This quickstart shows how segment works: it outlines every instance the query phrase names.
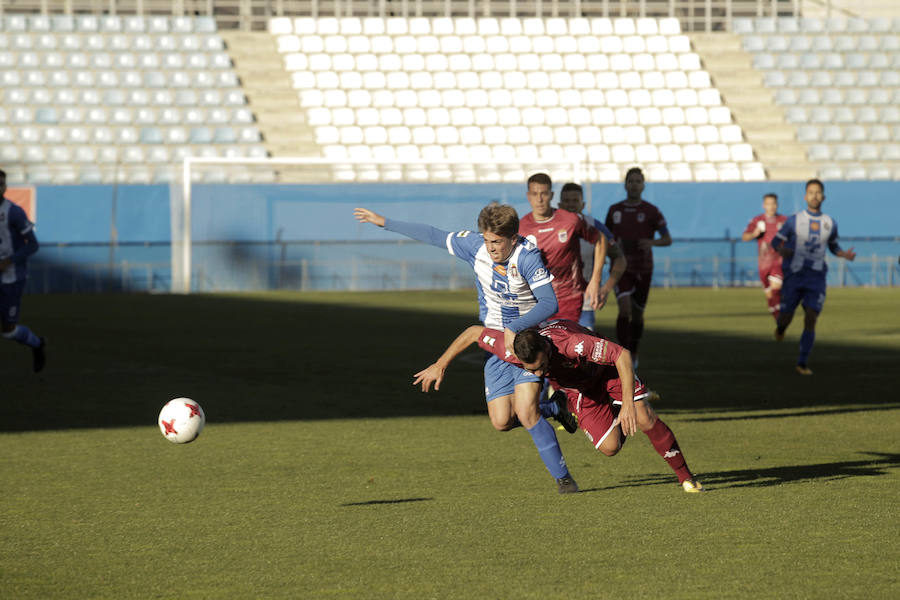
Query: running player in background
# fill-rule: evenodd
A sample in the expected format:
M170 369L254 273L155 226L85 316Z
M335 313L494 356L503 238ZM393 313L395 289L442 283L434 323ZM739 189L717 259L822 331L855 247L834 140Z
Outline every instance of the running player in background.
M3 338L28 346L32 350L33 372L40 372L45 366L45 339L34 334L27 326L18 324L22 297L27 279L27 259L37 251L39 247L34 231L34 224L29 221L23 209L4 197L7 189L5 172L0 169L0 324Z
M517 355L509 355L499 341L501 332L478 326L469 327L456 338L436 362L415 375L413 385L421 384L423 392L428 392L432 382L438 390L447 367L454 357L474 342L506 361L523 367L534 374L548 377L555 386L564 389L568 400L568 408L577 415L579 426L596 449L608 456L614 456L620 450L628 435L633 435L638 428L647 435L654 448L675 473L684 491L691 493L703 491L703 487L689 469L679 445L672 431L656 414L649 402L651 391L635 376L630 352L568 320L553 321L540 329L528 329L516 335L514 344Z
M821 206L824 201L824 185L819 179L811 179L806 184L805 198L807 209L789 217L774 238L771 246L784 257L782 265L784 276L781 305L775 335L776 341L782 341L798 305L802 302L804 310L804 328L801 336L796 371L802 375L813 375L807 363L815 338L815 328L818 317L824 305L826 293L826 274L825 251L826 247L836 256L853 262L856 255L852 248L843 251L838 243L837 223L829 216L821 212Z
M606 255L610 260L610 268L609 275L598 291L597 306L593 307L586 297L583 304L581 315L577 322L584 327L593 330L595 323L595 311L603 308L610 292L614 290L617 283L628 265L620 244L614 240L612 234L606 226L589 215L584 215L584 219L593 221L593 225L607 238L607 250ZM559 208L577 214L581 215L585 206L582 186L576 183L565 183L560 192ZM581 256L583 264L583 275L585 279L590 278L598 258L595 246L581 239Z
M631 351L636 365L640 339L644 328L644 314L649 294L653 269L653 246L671 246L672 240L667 228L666 220L658 208L641 197L645 187L645 180L641 169L635 167L628 170L625 180L627 199L609 207L605 223L625 252L627 267L616 287L619 310L616 326L617 337L619 344ZM655 237L657 231L660 235L659 239Z
M512 354L515 334L529 327L535 326L557 312L558 304L551 284L553 277L546 269L537 246L518 235L519 220L514 207L493 203L483 208L478 218L479 233L467 231L447 232L429 226L388 219L364 208L354 208L354 215L360 222L370 223L441 248L470 264L474 271L480 307L480 317L484 325L498 331L503 346ZM547 469L556 480L560 494L578 492L578 487L568 470L552 425L546 421L539 409L540 378L491 355L484 367L486 401L492 425L499 431L506 431L521 425L529 432ZM565 411L561 419L571 418Z
M520 219L519 234L534 243L540 250L543 260L553 277L552 285L559 304L559 311L551 318L578 320L585 302L595 308L599 307L599 291L601 287L602 269L607 251L607 238L593 225L593 219L585 219L582 215L555 209L551 206L553 195L551 178L545 173L536 173L527 179L527 197L532 211ZM592 245L596 259L591 273L587 281L582 272L581 245L582 240Z
M756 240L758 245L758 269L767 301L769 311L777 321L781 299L781 290L783 282L782 263L781 255L772 248L772 241L780 228L787 219L786 215L777 214L778 204L777 194L769 193L764 196L762 205L765 213L753 217L742 234L742 241Z

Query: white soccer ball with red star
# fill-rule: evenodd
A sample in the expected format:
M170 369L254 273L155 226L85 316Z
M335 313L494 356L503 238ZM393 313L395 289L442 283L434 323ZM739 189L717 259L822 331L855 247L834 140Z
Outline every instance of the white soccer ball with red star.
M160 430L165 438L171 442L181 444L192 442L199 436L205 424L205 415L199 404L191 399L182 397L173 399L166 403L160 412L158 422Z

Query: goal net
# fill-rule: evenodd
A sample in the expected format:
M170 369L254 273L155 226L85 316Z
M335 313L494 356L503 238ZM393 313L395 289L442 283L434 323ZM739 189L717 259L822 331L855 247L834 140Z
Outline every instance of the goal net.
M512 204L521 215L529 212L525 184L527 177L536 172L548 172L557 191L566 182L586 183L593 178L613 175L591 171L578 163L549 164L542 162L479 162L370 160L362 161L309 158L185 158L180 180L173 183L170 191L172 291L178 293L272 289L311 290L447 289L471 285L471 269L442 250L354 220L351 210L359 205L398 220L426 223L445 230L476 229L478 211L492 201ZM585 201L590 209L590 185L585 185Z

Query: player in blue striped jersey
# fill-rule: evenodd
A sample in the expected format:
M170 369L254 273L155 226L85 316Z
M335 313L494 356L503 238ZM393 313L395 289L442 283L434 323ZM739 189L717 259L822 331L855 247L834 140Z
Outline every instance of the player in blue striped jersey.
M34 225L28 219L23 209L6 198L6 173L0 169L0 323L3 338L28 346L32 349L33 371L40 372L45 364L45 340L32 332L27 326L18 324L21 301L27 278L27 259L38 250L39 245L34 232Z
M826 247L836 256L853 261L856 255L853 249L843 250L838 243L837 223L829 216L821 212L821 205L824 201L824 185L819 179L810 179L806 185L805 198L807 209L789 217L773 239L772 247L783 256L782 267L784 275L781 304L775 334L776 340L781 341L798 305L802 302L805 314L804 327L800 341L800 348L796 370L802 375L812 375L807 363L815 338L815 324L824 304L826 293L826 272L825 253Z
M518 235L519 223L515 208L494 203L483 208L478 218L479 232L462 231L448 232L426 225L403 222L389 219L363 208L356 208L353 215L361 222L367 222L447 250L451 254L467 262L473 268L480 309L480 318L484 326L504 332L504 344L510 354L516 333L537 325L556 313L558 304L551 285L552 277L546 268L536 246ZM486 400L492 425L501 432L522 425L528 430L544 463L557 482L561 494L579 490L567 468L553 428L540 413L538 400L541 389L541 379L492 355L486 362L484 370Z

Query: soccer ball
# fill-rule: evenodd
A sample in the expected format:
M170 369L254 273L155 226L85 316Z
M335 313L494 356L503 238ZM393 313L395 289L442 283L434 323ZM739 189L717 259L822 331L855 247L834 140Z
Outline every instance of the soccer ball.
M158 420L158 425L163 436L172 443L182 444L191 442L199 436L205 424L205 416L203 410L197 402L188 398L181 397L173 399L166 403L160 412Z

